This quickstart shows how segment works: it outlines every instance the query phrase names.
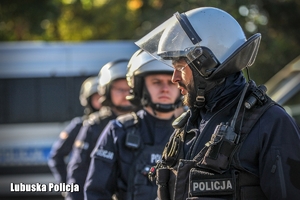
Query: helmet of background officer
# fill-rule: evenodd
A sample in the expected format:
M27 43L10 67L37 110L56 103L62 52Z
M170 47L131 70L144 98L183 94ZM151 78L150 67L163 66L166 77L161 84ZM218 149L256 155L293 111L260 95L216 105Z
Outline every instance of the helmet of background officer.
M224 11L216 8L208 7L204 7L191 10L183 14L176 13L168 20L141 39L136 42L138 46L151 54L159 60L164 61L172 60L172 64L175 69L174 73L183 71L187 65L191 69L193 77L193 82L194 88L201 88L201 91L195 91L199 94L204 94L211 89L223 82L225 78L240 71L245 68L252 65L256 57L261 37L260 33L255 34L247 40L241 27L233 17ZM205 101L205 98L196 98L200 101Z
M116 114L122 114L122 112L127 112L133 110L133 106L131 104L126 98L129 93L130 88L127 83L126 78L127 67L129 59L121 59L119 60L113 61L106 64L102 67L99 73L99 82L98 91L101 96L100 103L104 106L108 106L112 108Z
M126 98L134 104L140 103L143 106L152 108L153 113L160 112L173 112L177 108L182 105L181 96L179 91L176 85L171 82L172 72L173 74L173 69L169 66L157 60L146 52L141 49L134 53L129 62L127 70L127 82L131 89L131 93ZM151 89L155 87L148 86L154 82L156 87L153 89ZM165 76L167 75L168 80L165 82Z
M92 77L87 78L83 83L82 83L79 96L80 104L85 108L84 113L87 115L100 109L101 105L99 101L100 96L98 92L98 77L96 76Z

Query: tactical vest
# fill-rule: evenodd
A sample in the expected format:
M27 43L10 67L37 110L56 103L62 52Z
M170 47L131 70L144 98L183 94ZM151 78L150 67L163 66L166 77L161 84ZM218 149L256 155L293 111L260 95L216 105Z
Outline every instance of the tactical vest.
M159 146L161 147L149 145L143 145L143 148L139 150L138 155L135 159L132 165L130 172L129 171L128 187L126 196L127 196L126 200L135 200L139 199L139 200L143 199L145 200L149 199L149 200L156 199L157 195L157 186L155 182L151 182L148 178L148 173L151 167L156 164L156 161L161 160L161 154L164 147L164 145Z
M192 160L185 159L183 155L183 146L187 131L187 126L180 127L171 139L164 150L162 163L159 163L156 167L156 180L158 187L158 196L160 200L176 200L191 199L195 200L199 199L235 199L239 200L254 199L266 199L259 185L259 178L243 168L238 162L237 153L249 133L257 121L268 108L275 104L269 97L259 92L251 82L251 91L247 91L250 97L254 95L257 100L256 105L251 105L251 109L247 109L241 105L244 101L244 94L241 95L230 103L221 111L221 115L216 114L205 127L205 130L215 130L210 139L201 151L193 155ZM236 106L242 108L237 110L234 116L235 120L235 124L226 124L222 123L214 127L224 115L228 115ZM189 117L189 112L183 117L187 120ZM197 142L193 145L197 146Z
M148 173L151 167L156 164L157 160L161 160L161 155L165 144L160 145L147 144L143 143L140 137L140 131L138 127L139 119L136 113L132 112L132 113L121 116L117 118L119 122L125 130L126 134L126 139L125 144L127 148L131 148L134 153L135 157L129 172L128 173L128 182L126 194L119 194L118 200L123 199L130 200L141 199L145 200L149 199L154 200L157 196L157 185L153 182L148 179Z

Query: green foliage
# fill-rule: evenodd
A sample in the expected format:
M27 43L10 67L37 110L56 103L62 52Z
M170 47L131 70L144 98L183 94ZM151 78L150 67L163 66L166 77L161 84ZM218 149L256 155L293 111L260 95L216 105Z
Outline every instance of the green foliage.
M56 41L76 41L99 40L137 40L170 17L176 12L184 12L191 9L204 6L218 7L228 12L235 17L244 29L247 36L248 37L257 32L262 33L262 39L260 49L255 64L250 68L251 76L259 84L264 83L266 81L289 62L300 54L300 28L299 24L300 16L300 0L268 0L264 1L260 0L228 0L228 1L216 0L104 0L1 0L0 5L0 41L16 41L33 40Z

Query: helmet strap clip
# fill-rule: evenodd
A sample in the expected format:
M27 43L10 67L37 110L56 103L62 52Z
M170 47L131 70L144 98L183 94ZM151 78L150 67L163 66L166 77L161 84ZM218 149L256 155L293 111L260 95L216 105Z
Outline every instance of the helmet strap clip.
M202 108L204 106L205 102L205 97L204 97L206 85L203 81L202 83L200 83L198 90L197 88L197 93L196 100L194 104L194 107L198 108Z

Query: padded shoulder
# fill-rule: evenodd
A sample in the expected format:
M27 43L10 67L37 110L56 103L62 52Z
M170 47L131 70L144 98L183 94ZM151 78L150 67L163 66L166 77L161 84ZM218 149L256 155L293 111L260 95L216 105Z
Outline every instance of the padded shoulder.
M137 124L139 120L138 121L138 117L135 112L130 112L132 113L125 114L117 117L117 122L121 124L123 126L121 127L127 128L133 126Z
M178 117L176 118L172 124L173 128L178 129L183 128L187 122L190 116L190 112L189 110L185 112L184 112Z
M108 107L102 107L100 110L90 114L86 120L84 121L84 125L91 125L100 123L100 121L104 119L113 115L113 114L110 108Z

